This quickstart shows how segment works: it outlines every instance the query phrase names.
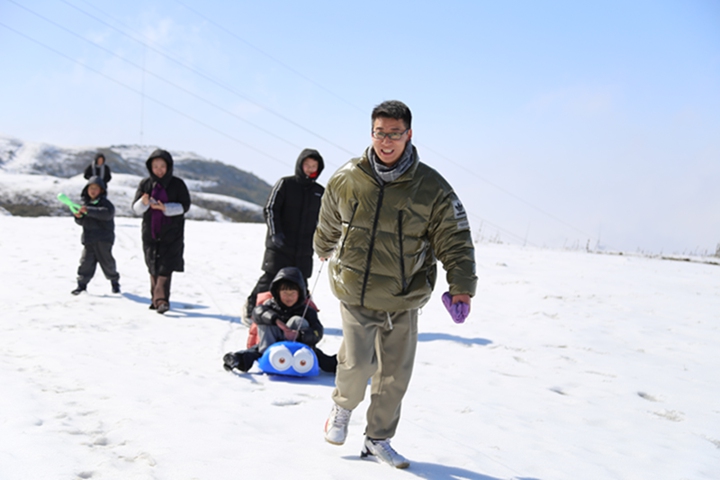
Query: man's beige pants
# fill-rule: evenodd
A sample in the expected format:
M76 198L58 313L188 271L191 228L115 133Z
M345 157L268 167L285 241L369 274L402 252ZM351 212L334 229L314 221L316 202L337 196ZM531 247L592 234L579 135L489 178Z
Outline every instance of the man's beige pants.
M362 307L350 306L341 302L341 312L343 331L343 340L339 349L335 388L332 397L336 404L347 409L354 410L364 398L368 380L371 379L371 402L367 414L366 436L376 439L386 439L394 436L400 417L401 403L409 384L412 373L417 343L418 333L417 325L418 309L396 312L373 311Z

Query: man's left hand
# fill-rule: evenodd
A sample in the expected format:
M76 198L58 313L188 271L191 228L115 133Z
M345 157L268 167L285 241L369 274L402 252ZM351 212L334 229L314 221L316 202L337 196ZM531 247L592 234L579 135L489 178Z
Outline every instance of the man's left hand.
M449 292L445 292L442 296L442 302L450 314L454 322L459 324L464 322L470 311L470 296L467 294L460 294L451 296Z

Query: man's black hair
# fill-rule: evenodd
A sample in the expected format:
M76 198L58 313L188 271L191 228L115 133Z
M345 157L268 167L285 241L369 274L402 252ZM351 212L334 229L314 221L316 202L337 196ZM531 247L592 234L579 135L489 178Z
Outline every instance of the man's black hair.
M371 119L373 126L375 120L380 117L401 120L403 121L406 128L410 129L412 117L410 109L403 102L395 100L388 101L385 101L375 107L372 112Z

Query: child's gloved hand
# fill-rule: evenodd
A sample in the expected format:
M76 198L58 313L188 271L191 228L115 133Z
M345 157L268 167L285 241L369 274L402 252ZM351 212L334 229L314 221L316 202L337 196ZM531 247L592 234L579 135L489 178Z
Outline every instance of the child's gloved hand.
M444 305L450 314L452 318L455 323L459 324L463 324L469 313L469 304L462 302L452 303L452 296L449 292L445 292L442 296L442 301Z

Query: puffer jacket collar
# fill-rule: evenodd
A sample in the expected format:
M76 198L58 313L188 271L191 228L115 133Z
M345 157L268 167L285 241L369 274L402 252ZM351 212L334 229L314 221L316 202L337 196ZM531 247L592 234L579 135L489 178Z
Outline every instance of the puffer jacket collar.
M358 168L371 177L375 183L380 184L374 173L369 157L372 146L369 146L358 159L357 164ZM418 168L419 163L419 156L414 145L412 148L412 154L413 160L412 164L407 171L391 183L406 182L412 181Z

